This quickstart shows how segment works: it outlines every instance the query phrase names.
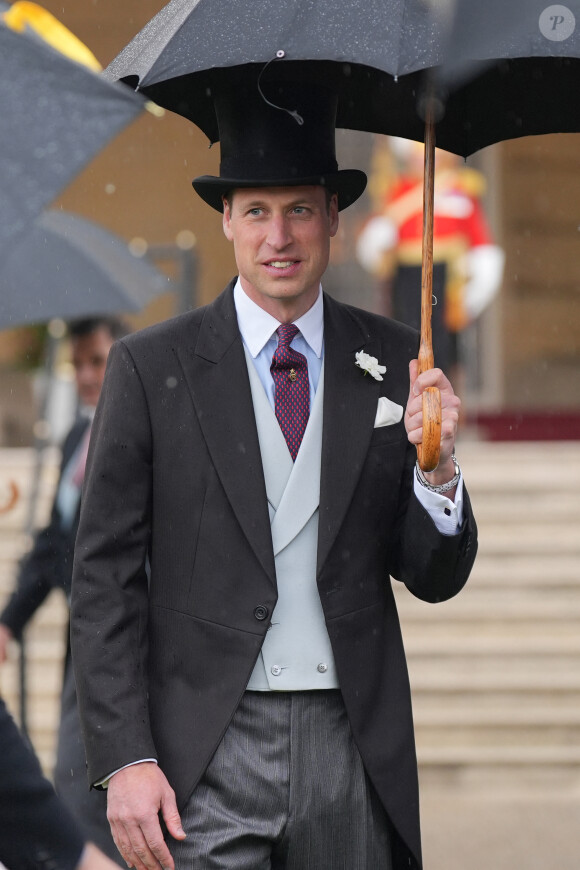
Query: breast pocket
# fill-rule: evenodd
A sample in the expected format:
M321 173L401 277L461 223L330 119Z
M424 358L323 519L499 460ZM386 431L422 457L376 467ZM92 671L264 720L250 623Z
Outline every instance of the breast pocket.
M385 446L397 443L408 437L402 421L395 424L375 428L371 437L370 448Z

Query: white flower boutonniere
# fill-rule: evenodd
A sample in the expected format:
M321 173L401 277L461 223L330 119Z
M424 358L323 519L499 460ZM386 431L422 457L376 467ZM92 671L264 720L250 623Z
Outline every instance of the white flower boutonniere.
M386 366L380 365L375 357L371 356L363 351L360 351L355 354L355 364L364 371L364 375L369 374L378 381L382 381L383 379L382 375L387 371Z

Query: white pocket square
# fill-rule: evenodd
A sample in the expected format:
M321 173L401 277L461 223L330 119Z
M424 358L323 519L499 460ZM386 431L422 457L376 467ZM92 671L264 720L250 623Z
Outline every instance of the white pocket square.
M383 396L379 398L374 425L375 428L391 425L401 421L403 414L403 407L387 398Z

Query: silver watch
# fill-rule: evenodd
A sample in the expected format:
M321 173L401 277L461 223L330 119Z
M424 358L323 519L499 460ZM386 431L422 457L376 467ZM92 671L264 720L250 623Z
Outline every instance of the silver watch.
M418 460L416 463L416 476L419 483L424 487L430 491L439 494L443 494L455 488L461 476L461 472L454 452L453 451L451 458L454 464L454 475L451 480L443 484L435 485L429 483L421 469Z

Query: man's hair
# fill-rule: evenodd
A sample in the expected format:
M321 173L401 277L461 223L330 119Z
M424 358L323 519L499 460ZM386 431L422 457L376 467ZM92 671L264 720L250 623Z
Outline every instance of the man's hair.
M115 316L98 316L100 317L85 318L74 320L68 324L68 333L70 338L79 338L84 337L93 333L100 329L106 330L114 341L128 334L130 330L126 323L120 318Z

